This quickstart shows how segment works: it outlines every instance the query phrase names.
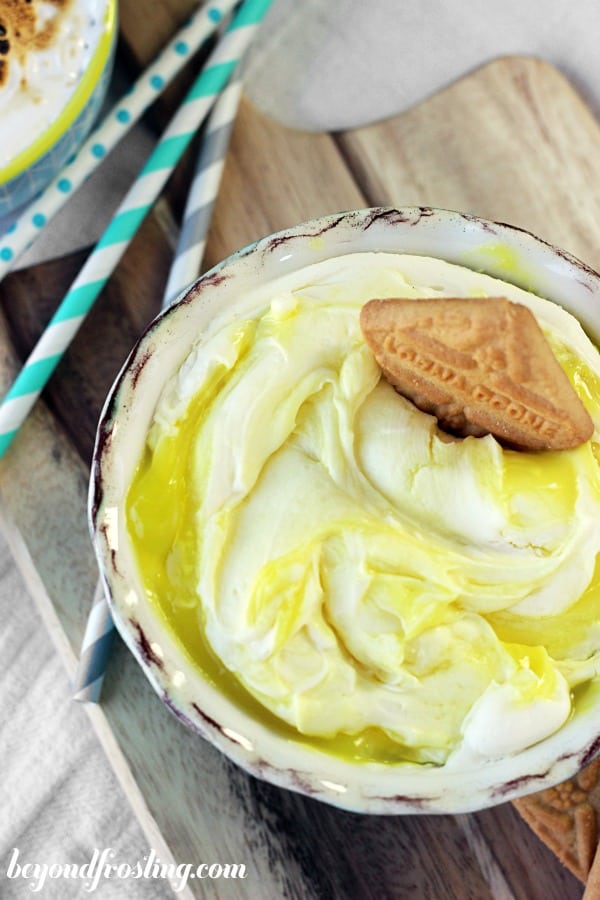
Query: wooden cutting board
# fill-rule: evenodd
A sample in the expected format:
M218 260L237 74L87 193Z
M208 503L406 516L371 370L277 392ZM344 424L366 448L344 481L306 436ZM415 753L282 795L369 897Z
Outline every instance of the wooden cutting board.
M545 848L511 804L465 816L368 817L340 811L256 781L228 762L171 716L154 694L129 653L118 643L106 677L102 706L88 708L97 732L152 845L164 859L245 863L249 874L245 882L189 882L189 897L276 898L518 898L522 900L568 900L582 896L583 885ZM556 70L534 59L510 58L494 61L404 114L370 127L334 135L293 132L265 119L245 101L240 110L207 249L206 267L259 236L318 214L374 204L427 205L454 208L526 227L599 268L600 175L597 164L600 127L584 103ZM134 339L159 306L171 254L169 233L181 201L188 163L144 225L0 467L0 515L13 552L72 676L97 576L86 524L86 486L95 425L104 395ZM11 274L0 286L0 387L3 392L82 262L84 253Z

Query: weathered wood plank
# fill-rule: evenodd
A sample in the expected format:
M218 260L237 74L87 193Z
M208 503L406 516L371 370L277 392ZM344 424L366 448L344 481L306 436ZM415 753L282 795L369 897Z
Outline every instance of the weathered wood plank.
M349 172L331 135L293 131L282 128L259 113L246 101L242 100L232 138L206 250L205 269L237 249L265 235L316 216L344 209L359 208L367 204L360 188Z
M157 54L183 24L198 5L197 0L144 0L143 5L135 2L123 2L119 3L120 33L122 40L135 60L139 68L144 68Z
M507 57L486 66L454 84L402 116L339 135L338 141L370 204L428 205L461 210L525 228L581 258L594 268L600 268L600 249L597 239L597 224L600 218L600 180L598 172L599 123L575 91L556 70L540 60Z

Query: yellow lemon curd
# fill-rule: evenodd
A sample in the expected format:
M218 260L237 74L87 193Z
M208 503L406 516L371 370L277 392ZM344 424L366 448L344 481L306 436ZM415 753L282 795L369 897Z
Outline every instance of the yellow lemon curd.
M503 448L492 436L452 440L385 381L359 330L359 308L372 297L506 296L531 308L597 427L600 422L600 357L574 318L557 305L482 274L438 260L386 253L359 253L332 259L287 275L244 298L244 315L222 317L197 343L163 389L127 501L128 526L142 581L153 605L193 663L224 692L288 737L355 760L444 764L462 748L489 759L516 752L554 733L569 717L600 670L600 578L596 562L600 544L599 435L573 451L519 452Z

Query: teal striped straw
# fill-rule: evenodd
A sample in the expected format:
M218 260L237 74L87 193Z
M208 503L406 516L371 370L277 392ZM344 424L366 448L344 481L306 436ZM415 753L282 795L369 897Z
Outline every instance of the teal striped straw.
M0 406L0 458L2 458L82 323L140 226L218 95L223 90L250 44L257 28L274 0L245 0L197 78L178 111L124 199L112 220L55 313Z

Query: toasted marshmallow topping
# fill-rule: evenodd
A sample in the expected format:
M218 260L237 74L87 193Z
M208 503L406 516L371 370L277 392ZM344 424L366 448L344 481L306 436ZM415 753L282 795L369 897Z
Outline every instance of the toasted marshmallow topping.
M71 96L90 61L103 31L106 0L4 0L0 0L0 119L1 125L0 168L26 149L55 120Z

